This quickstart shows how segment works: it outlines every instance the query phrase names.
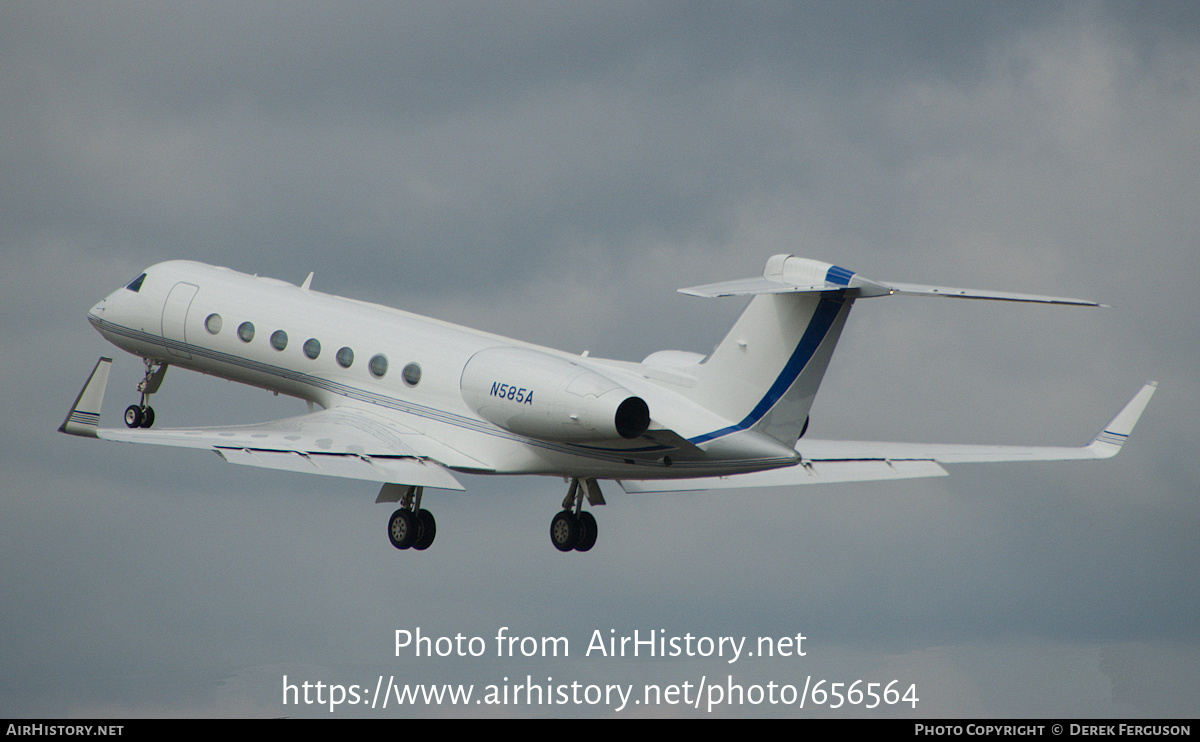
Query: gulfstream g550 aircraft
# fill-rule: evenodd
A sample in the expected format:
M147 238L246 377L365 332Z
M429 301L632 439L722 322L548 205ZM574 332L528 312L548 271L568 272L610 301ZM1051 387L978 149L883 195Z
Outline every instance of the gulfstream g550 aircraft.
M139 402L125 409L125 428L98 427L112 359L101 357L60 429L61 433L119 441L207 449L232 463L381 482L377 502L401 503L388 522L389 540L398 548L427 549L436 533L434 517L421 507L424 488L463 489L453 473L555 475L570 480L569 492L551 522L551 540L557 549L587 551L597 541L596 519L582 506L605 504L598 480L615 480L629 493L804 484L943 476L945 463L1106 458L1117 454L1157 386L1147 383L1090 443L1078 448L828 441L804 439L810 409L851 307L856 299L901 294L1097 306L1083 300L872 281L845 268L781 254L770 258L761 277L683 289L683 293L704 297L751 296L749 305L710 356L672 350L655 352L639 363L579 356L313 290L311 273L300 286L183 260L157 264L92 307L87 319L111 343L145 360ZM182 367L305 399L309 413L265 424L217 428L150 430L155 418L148 398L158 391L168 366Z

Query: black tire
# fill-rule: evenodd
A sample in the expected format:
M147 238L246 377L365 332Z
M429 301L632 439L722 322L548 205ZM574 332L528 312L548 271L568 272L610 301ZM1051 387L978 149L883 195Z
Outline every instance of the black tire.
M149 406L142 408L142 419L139 425L142 428L151 428L155 419L155 414L153 408Z
M434 517L431 512L425 509L420 509L417 514L417 519L419 526L419 534L411 547L416 550L425 550L432 544L436 535L436 523Z
M570 512L565 510L556 514L552 520L550 534L552 542L559 551L566 552L573 550L579 540L581 527L577 518Z
M126 409L124 417L125 423L129 428L137 428L141 426L143 419L143 414L141 408L136 405L131 405Z
M575 550L582 552L587 552L595 545L597 538L597 524L593 515L587 511L582 511L578 517L581 532L578 540L575 546Z
M420 529L416 516L409 510L403 508L394 512L389 520L388 529L389 539L394 547L401 550L410 548L418 538Z

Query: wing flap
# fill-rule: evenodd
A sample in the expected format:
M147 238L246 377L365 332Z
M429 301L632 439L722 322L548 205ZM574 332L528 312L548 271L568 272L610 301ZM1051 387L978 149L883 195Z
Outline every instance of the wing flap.
M389 482L456 490L464 489L447 470L432 461L402 456L381 457L352 454L313 453L294 451L238 449L215 447L214 451L229 463L281 470L379 482Z
M491 467L426 435L410 429L398 422L365 410L341 407L262 424L186 429L136 429L106 428L98 430L96 437L114 441L203 449L296 451L318 455L361 455L382 457L398 455L432 459L446 466L490 472Z
M754 487L787 486L934 477L949 474L934 461L877 460L805 461L795 466L758 472L719 477L667 480L620 480L619 484L628 493L674 492Z
M461 490L465 488L421 444L428 443L430 449L441 451L447 448L429 438L381 416L358 408L334 408L263 424L210 428L153 430L108 428L97 430L98 437L114 441L212 450L229 463L328 476ZM487 469L481 462L459 455L455 461L468 461L474 468Z
M678 289L678 293L705 298L716 298L732 296L750 296L764 294L821 292L845 289L847 287L825 282L800 284L783 282L764 277L741 279Z
M458 490L464 489L445 468L418 447L421 439L418 434L404 435L396 431L397 424L384 421L363 410L336 408L262 424L225 427L159 430L100 428L97 437L113 441L212 450L229 463L273 469L381 482L391 482Z

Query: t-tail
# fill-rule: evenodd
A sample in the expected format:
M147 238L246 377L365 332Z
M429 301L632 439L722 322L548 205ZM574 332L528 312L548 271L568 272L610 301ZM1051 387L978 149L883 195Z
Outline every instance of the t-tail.
M739 430L753 430L792 447L807 428L808 415L854 300L860 298L904 294L1091 306L1101 306L1094 302L1067 298L911 284L876 282L836 265L788 255L775 255L767 261L763 276L683 289L679 292L700 297L752 296L750 303L714 352L692 370L698 381L694 394L696 401L734 423L730 428L711 434L713 438Z

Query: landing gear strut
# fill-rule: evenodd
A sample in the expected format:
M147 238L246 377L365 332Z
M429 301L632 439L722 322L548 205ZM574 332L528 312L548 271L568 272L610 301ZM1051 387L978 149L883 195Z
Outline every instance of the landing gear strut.
M561 552L575 551L586 552L595 545L598 533L596 520L591 513L582 510L582 503L585 492L590 505L604 505L604 500L596 480L591 478L585 479L573 478L567 495L563 502L563 509L553 517L550 529L551 542Z
M137 387L140 397L139 404L130 406L126 409L124 417L125 423L129 428L149 428L153 425L155 417L153 408L148 405L149 396L158 391L169 365L153 361L149 359L143 359L146 367L145 375Z
M398 499L402 506L391 515L388 525L388 533L389 539L394 547L402 550L412 548L416 550L425 550L432 544L436 535L436 523L431 511L419 508L424 487L385 484L376 502L398 501L390 497L398 490L403 493Z

